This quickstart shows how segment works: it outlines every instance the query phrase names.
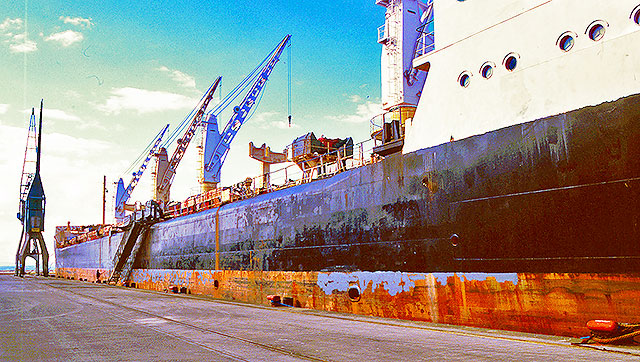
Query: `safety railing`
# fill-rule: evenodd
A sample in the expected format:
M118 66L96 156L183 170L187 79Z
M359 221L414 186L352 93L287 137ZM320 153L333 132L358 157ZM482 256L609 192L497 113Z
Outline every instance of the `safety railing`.
M416 48L415 57L418 57L429 53L435 50L435 43L434 32L433 31L429 32L422 32L418 39Z
M385 116L386 112L377 115L371 118L369 122L370 130L370 134L375 143L376 140L381 140L381 132L382 134L385 118Z
M369 122L371 136L374 143L374 147L384 143L388 140L389 136L387 133L385 136L385 124L394 121L400 121L412 117L415 112L416 106L410 105L402 105L393 107L386 111L371 118ZM398 134L397 137L402 137L402 134Z
M353 145L353 149L348 152L345 147L307 159L306 163L315 165L311 167L304 167L300 168L297 164L290 162L283 167L264 175L260 175L246 179L229 187L218 188L207 192L191 196L181 202L173 202L166 206L164 217L171 218L183 216L210 209L217 208L226 203L247 199L252 197L321 179L327 178L347 170L378 162L381 158L373 152L374 140L370 139ZM76 232L82 232L68 239L61 238L56 246L60 248L99 238L110 234L112 229L124 227L134 217L133 214L127 216L121 223L114 225L107 225L89 230L79 227L72 229ZM136 209L144 207L140 205ZM67 227L57 227L62 229Z
M329 177L341 172L379 161L379 157L373 153L373 140L367 140L352 146L352 151L348 152L344 147L331 152L308 159L302 164L302 168L296 163L288 162L286 166L266 174L248 178L229 187L220 188L201 194L191 196L181 202L170 204L165 212L166 216L177 217L186 215L217 207L230 202L246 199L271 192ZM316 165L305 168L304 163Z
M109 235L113 227L112 225L92 225L88 226L57 226L56 229L55 240L57 248L62 248L88 241L100 238L106 235Z

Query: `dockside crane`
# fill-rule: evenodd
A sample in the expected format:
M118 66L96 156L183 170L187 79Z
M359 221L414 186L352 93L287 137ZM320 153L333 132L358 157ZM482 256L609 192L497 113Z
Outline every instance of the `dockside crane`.
M203 117L215 91L220 83L222 78L218 77L205 94L198 106L197 106L187 129L183 137L177 141L177 146L170 160L168 160L166 147L161 147L156 156L155 182L154 189L154 199L163 206L167 204L170 200L170 188L177 168L185 153L187 148L195 134L197 128L201 123Z
M217 112L212 112L207 115L206 124L206 136L204 148L203 174L201 178L202 188L205 191L215 188L220 181L220 172L229 150L232 141L250 114L251 109L257 102L273 69L290 40L291 35L286 35L284 38L272 52L269 59L262 68L258 76L240 104L234 108L232 116L225 126L224 130L220 133L218 129L217 118Z
M169 127L168 123L156 136L152 141L152 145L148 152L146 157L136 172L134 172L128 185L125 189L122 177L118 180L116 191L115 206L115 218L117 222L124 220L125 216L125 211L129 205L126 204L144 172L153 156L158 152L161 142L165 134Z
M37 134L35 133L35 110L32 109L26 147L22 178L20 188L19 210L17 217L23 225L16 258L15 274L22 277L25 273L25 265L27 257L35 258L36 264L36 273L39 274L39 261L41 256L42 262L42 274L48 277L48 251L42 233L44 229L45 204L46 200L40 175L41 153L42 125L43 101L41 101L39 122ZM36 153L35 172L30 174L25 167L29 164L28 155L34 151ZM34 150L30 145L30 140L33 135L37 135L37 142Z

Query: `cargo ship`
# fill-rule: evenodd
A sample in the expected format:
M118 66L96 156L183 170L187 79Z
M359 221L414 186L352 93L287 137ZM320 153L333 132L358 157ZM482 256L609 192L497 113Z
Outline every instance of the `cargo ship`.
M251 147L264 161L266 173L231 187L203 186L203 193L178 203L166 199L167 193L137 209L118 224L84 227L62 226L56 230L56 276L170 292L200 294L228 300L264 304L279 300L282 305L393 318L569 336L583 336L589 319L610 319L625 322L640 321L640 69L640 1L561 0L453 1L377 0L375 4L386 7L385 24L378 29L378 41L382 47L382 115L371 120L371 140L361 143L306 134L295 140L282 157L269 158L269 147ZM268 166L286 159L296 164L271 173ZM170 167L158 157L156 174Z

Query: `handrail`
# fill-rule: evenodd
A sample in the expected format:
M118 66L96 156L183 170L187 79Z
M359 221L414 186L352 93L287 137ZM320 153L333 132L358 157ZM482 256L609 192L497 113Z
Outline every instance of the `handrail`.
M230 187L219 188L203 193L190 196L181 202L170 203L165 210L165 218L173 218L187 215L214 208L218 208L222 205L230 202L248 199L261 194L279 190L329 177L341 172L377 162L383 158L373 153L374 144L370 145L374 140L369 139L353 145L353 151L350 156L346 154L346 147L342 147L336 150L311 158L306 161L322 161L317 165L302 171L295 162L268 173L270 181L280 180L282 184L276 185L271 182L267 188L259 184L264 175L259 175L245 180L250 182L249 186L242 182ZM80 243L98 238L110 233L112 228L122 227L123 222L118 225L106 225L98 230L78 235L71 239L59 243L58 248ZM246 185L242 193L236 191L240 184ZM336 161L326 162L328 156L334 156ZM123 221L127 222L131 220L131 214ZM305 179L305 170L307 175Z
M393 107L392 107L384 112L374 116L369 120L370 126L370 134L372 135L376 132L380 131L383 127L386 120L385 116L388 114L404 108L418 108L414 105L398 105ZM378 121L379 118L382 121Z

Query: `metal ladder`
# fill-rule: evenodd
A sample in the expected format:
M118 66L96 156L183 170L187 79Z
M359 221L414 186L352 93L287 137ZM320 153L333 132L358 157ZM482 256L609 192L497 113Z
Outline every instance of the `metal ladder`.
M138 237L129 257L123 267L120 273L120 279L124 284L129 278L133 269L133 266L137 256L139 250L144 240L146 240L151 229L150 225L144 225L140 233L139 237Z
M137 212L132 215L133 219L123 237L114 257L113 264L113 270L109 278L108 283L114 285L126 283L131 274L135 260L143 242L146 240L154 224L163 220L164 216L162 209L158 203L154 201L148 201L146 211L142 211L141 217L136 220Z
M142 220L134 220L129 229L125 234L114 257L114 268L108 282L110 284L117 284L126 281L130 275L132 269L133 263L143 241L148 234L150 227Z

